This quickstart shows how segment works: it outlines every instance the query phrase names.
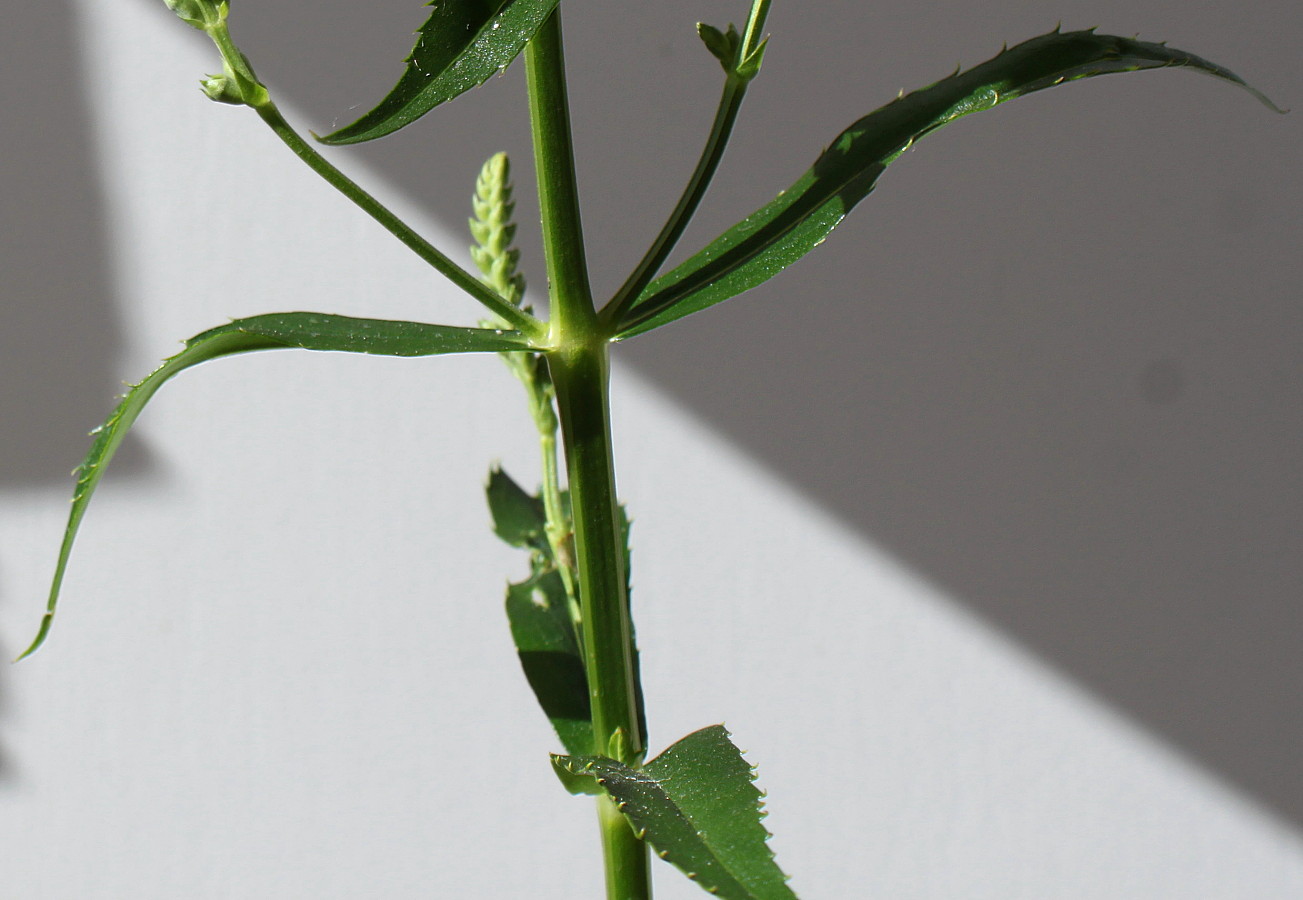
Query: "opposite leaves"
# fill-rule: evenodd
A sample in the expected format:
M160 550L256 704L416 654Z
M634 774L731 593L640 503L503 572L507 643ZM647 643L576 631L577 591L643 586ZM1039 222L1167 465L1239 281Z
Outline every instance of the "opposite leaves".
M589 784L594 784L612 798L639 836L650 844L661 858L668 860L712 894L731 900L797 900L768 848L761 792L755 788L753 771L722 726L712 726L688 735L638 770L604 757L554 756L552 762L573 792L590 792Z
M186 368L217 358L257 350L293 348L323 351L341 351L404 357L470 352L531 351L528 339L516 332L395 321L362 319L312 313L295 312L257 316L240 320L206 331L187 341L183 351L169 359L137 385L131 387L102 426L96 429L90 451L74 473L77 479L70 512L47 603L47 609L36 637L19 659L36 651L48 635L75 537L91 497L108 464L147 402L165 382Z
M795 184L675 269L651 283L616 324L616 339L628 338L713 305L762 283L816 247L860 200L872 191L880 174L919 138L961 117L1046 88L1097 75L1165 67L1182 67L1209 74L1245 88L1275 110L1269 100L1229 70L1192 54L1162 45L1082 31L1061 34L1057 31L1006 49L992 60L900 98L854 123L832 141L828 148Z
M393 133L443 103L486 81L491 75L508 67L559 3L554 0L431 0L432 13L417 33L419 39L406 61L407 67L395 87L374 109L353 123L320 139L326 144L347 144L368 141Z

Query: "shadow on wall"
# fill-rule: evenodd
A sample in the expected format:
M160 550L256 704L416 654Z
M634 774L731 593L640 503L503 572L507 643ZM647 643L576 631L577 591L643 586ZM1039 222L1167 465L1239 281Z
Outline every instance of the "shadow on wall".
M1281 170L1282 148L1297 147L1298 122L1277 120L1222 85L1171 72L1067 86L1057 98L1029 98L932 136L890 172L877 193L811 261L731 306L631 343L622 355L657 384L857 530L945 588L958 601L1200 763L1296 824L1303 823L1303 782L1296 773L1303 742L1303 661L1293 637L1303 629L1303 481L1297 459L1303 440L1303 369L1296 350L1303 325L1296 298L1299 189ZM682 0L620 11L619 42L609 4L575 0L567 5L570 65L586 216L598 293L609 292L637 258L688 173L713 111L719 73L690 30L698 6ZM874 12L828 0L845 28L777 6L769 23L777 37L703 221L683 241L693 248L791 182L835 132L906 85L928 84L961 58L970 63L1051 25L1019 13L927 2L925 15ZM265 79L319 131L345 122L388 89L399 69L373 63L403 56L424 10L382 11L338 0L307 20L294 0L271 0L239 10L238 35ZM521 222L535 221L518 65L501 80L389 140L353 151L422 203L460 229L475 170L491 152L507 149L516 161ZM1215 39L1226 23L1185 19L1179 42L1253 75L1269 92L1287 84L1283 34L1303 37L1303 11L1281 1L1265 46ZM41 344L99 351L110 318L70 306L23 305ZM1162 32L1161 3L1129 3L1103 18L1108 30ZM70 209L48 205L54 227L87 230L87 198L72 196ZM77 252L90 287L103 287L98 229ZM521 232L534 286L543 284L529 228ZM51 444L22 434L19 452L39 461ZM81 157L63 164L93 196ZM863 36L894 35L865 60ZM47 242L29 234L30 253L50 259ZM61 383L51 397L85 397ZM60 152L81 152L77 134ZM62 336L73 325L85 347Z
M6 425L0 443L0 489L38 485L72 488L69 473L88 444L87 432L104 417L122 381L114 366L122 341L114 299L104 210L87 110L90 81L76 43L71 4L65 0L52 0L5 11L6 27L0 34L0 55L12 89L7 91L2 179L6 225L0 248L0 265L4 273L4 298L0 306L0 376L7 387L0 395L0 417Z

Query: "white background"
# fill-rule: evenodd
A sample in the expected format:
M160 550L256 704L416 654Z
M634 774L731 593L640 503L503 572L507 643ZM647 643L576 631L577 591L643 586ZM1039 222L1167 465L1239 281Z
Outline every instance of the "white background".
M802 897L1038 898L1303 896L1299 611L1300 529L1299 125L1208 79L1167 72L1098 80L1020 101L927 138L813 259L750 297L623 347L614 387L621 490L635 517L635 598L655 748L721 720L760 769L779 859ZM0 895L28 898L321 897L599 897L601 876L588 801L566 797L548 772L553 740L514 662L499 596L523 562L490 536L480 488L491 459L529 480L536 466L520 391L492 357L407 361L268 352L190 371L157 396L87 517L50 646L0 676ZM0 511L0 652L17 654L38 621L85 427L102 417L120 380L139 378L183 338L228 318L283 308L470 323L478 312L290 157L249 112L213 107L194 88L216 57L158 3L77 0L1 12L6 83L3 342L6 391ZM1300 106L1299 9L1158 3L917 5L889 13L850 3L775 4L774 45L703 223L684 242L693 247L791 182L835 132L871 107L1055 24L1164 37L1237 69L1287 106ZM712 113L718 75L688 26L743 16L743 4L668 2L652 10L569 3L573 92L597 287L609 290L656 227ZM320 132L388 87L420 9L271 1L237 6L232 28L292 116ZM522 233L535 216L516 69L375 150L331 153L444 246L458 248L475 165L503 147L517 159ZM665 867L660 896L696 897L698 890Z

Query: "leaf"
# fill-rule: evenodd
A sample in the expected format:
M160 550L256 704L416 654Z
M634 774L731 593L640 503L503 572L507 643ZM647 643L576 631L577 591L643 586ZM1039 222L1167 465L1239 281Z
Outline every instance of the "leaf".
M47 609L36 638L18 659L25 658L41 646L49 632L75 536L90 499L114 453L147 402L165 382L184 369L212 359L250 351L285 348L355 352L389 356L410 357L469 352L531 351L529 341L518 332L357 318L301 312L261 315L233 321L188 339L182 352L172 357L128 392L103 424L92 432L94 438L90 451L74 473L76 479L71 508L48 599Z
M547 524L545 506L540 497L530 495L499 467L492 468L486 492L496 534L509 545L530 550L531 576L524 581L508 585L505 605L513 639L523 671L540 705L568 753L592 753L594 744L587 676L575 623L578 605L573 611L546 533Z
M572 754L592 753L594 740L587 680L564 586L556 569L536 572L528 581L508 586L506 608L512 634L525 675L538 701L567 751Z
M530 548L545 552L549 550L546 533L546 516L543 502L538 498L530 495L499 467L493 467L486 490L487 499L494 525L495 534L510 546L521 548Z
M722 726L711 726L684 737L638 771L606 757L553 757L554 766L573 779L584 775L594 780L615 802L638 834L652 845L658 855L677 866L709 892L730 900L796 900L767 845L768 833L763 826L762 794L753 786L753 772Z
M626 580L626 601L629 605L630 642L633 649L632 660L632 678L638 728L645 742L648 731L644 694L641 677L641 663L632 608L632 558L630 538L632 523L624 503L618 503L617 509Z
M349 144L373 140L387 135L417 120L431 109L479 85L512 62L558 4L556 0L431 0L432 13L417 33L418 39L402 76L386 97L372 110L352 124L319 139L326 144Z
M1004 50L994 59L898 99L863 118L838 135L810 169L791 188L723 234L678 267L651 283L616 325L617 339L629 338L713 305L761 284L817 246L859 201L871 192L883 170L919 138L963 116L1036 91L1096 75L1164 67L1187 67L1244 87L1273 109L1271 102L1229 70L1194 55L1161 45L1083 31L1064 33L1056 31Z

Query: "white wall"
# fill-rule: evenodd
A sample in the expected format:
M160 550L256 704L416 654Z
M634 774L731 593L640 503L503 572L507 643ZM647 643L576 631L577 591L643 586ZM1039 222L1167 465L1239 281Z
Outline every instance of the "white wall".
M189 371L157 397L89 513L65 589L65 606L47 649L0 674L0 895L28 898L323 897L598 897L600 888L590 808L552 782L545 753L554 743L518 672L499 605L502 585L522 564L489 534L480 488L491 459L528 478L535 466L520 394L494 358L405 361L268 352ZM615 373L621 489L635 516L635 596L655 747L721 720L759 766L779 858L802 897L1225 898L1303 896L1296 776L1211 750L1221 697L1206 694L1211 731L1146 715L1146 704L1078 672L1072 654L1003 627L981 596L875 534L777 453L763 421L708 423L728 397L752 409L734 370L781 372L798 361L732 351L728 367L706 365L684 326L628 347L638 366ZM215 67L211 51L155 3L83 1L4 11L7 83L17 89L6 129L6 241L5 374L45 399L37 407L9 398L0 515L0 651L14 656L37 623L61 528L80 429L101 415L117 381L142 375L180 339L231 317L285 308L469 323L477 312L281 150L253 115L204 102L194 80ZM1100 10L1000 4L969 21L926 2L902 21L831 2L814 25L777 3L774 51L823 59L864 43L937 40L890 91L784 102L810 116L789 135L743 131L740 157L808 158L839 126L889 95L1036 30L1023 21L1155 30L1164 16L1207 40L1179 40L1248 72L1285 105L1299 105L1298 11L1267 22L1153 2ZM1243 187L1249 235L1297 247L1297 120L1278 121L1214 83L1161 72L1127 114L1163 123L1139 142L1166 141L1170 108L1237 120L1248 153L1279 168L1216 186L1231 205ZM432 149L336 155L446 247L466 243L455 222L475 169L447 187L444 154L476 160L509 145L529 186L519 129L487 120L483 139L452 126L421 131ZM659 162L630 176L640 217L639 185L671 179L661 144L697 123L662 120L630 139L633 121L583 105L622 88L583 80L592 60L572 49L592 190L599 281L612 278L640 232L611 213L636 142ZM402 4L363 15L339 2L287 37L298 4L235 9L265 79L354 34L389 47L419 16ZM769 393L775 407L843 403L865 437L891 412L837 376ZM708 86L693 117L710 116L713 71L691 69L687 28L672 38L636 36L675 91L691 77ZM1298 742L1297 680L1245 712L1251 734L1277 734L1282 757ZM1169 260L1167 243L1187 237L1177 216L1153 251L1176 296L1198 292L1198 259L1228 241L1218 233ZM1093 246L1010 254L1013 271L1074 273L1127 247ZM1231 427L1200 390L1233 363L1196 347L1182 357L1201 428ZM1223 277L1261 297L1297 297L1295 259L1263 272L1251 258ZM998 127L967 134L983 152L1041 186L1075 174L993 143ZM1243 349L1246 359L1276 359L1281 397L1300 396L1297 330ZM965 183L939 187L920 150L900 165L900 180L962 209ZM960 228L976 239L1058 192L1028 198L985 195L1005 206ZM339 57L316 62L329 89L351 75L381 90L391 75ZM327 128L310 76L288 77L288 111ZM749 340L776 339L744 307L712 313L704 334L727 335L730 312ZM1170 165L1199 172L1240 163L1174 139ZM1298 481L1281 483L1281 549L1297 548ZM721 196L745 213L756 188L725 175ZM657 17L725 19L743 12L668 5ZM1189 560L1150 552L1143 569L1171 579ZM697 889L666 868L657 888L665 898L697 896ZM1244 614L1285 631L1299 614L1283 607ZM1269 448L1296 472L1297 448L1285 430ZM1107 80L1075 89L1119 102L1127 88ZM825 248L845 265L868 230ZM1100 199L1097 230L1131 214ZM784 287L813 305L819 275ZM798 171L774 164L759 199ZM693 409L667 397L696 385L706 398ZM1202 685L1155 660L1155 679ZM1173 424L1110 422L1152 436ZM482 93L519 89L517 72ZM649 94L645 122L669 113ZM1076 203L1105 188L1071 185ZM1206 521L1255 512L1218 507ZM932 279L936 255L911 266ZM1143 213L1160 236L1168 216ZM1105 272L1099 292L1125 289Z

